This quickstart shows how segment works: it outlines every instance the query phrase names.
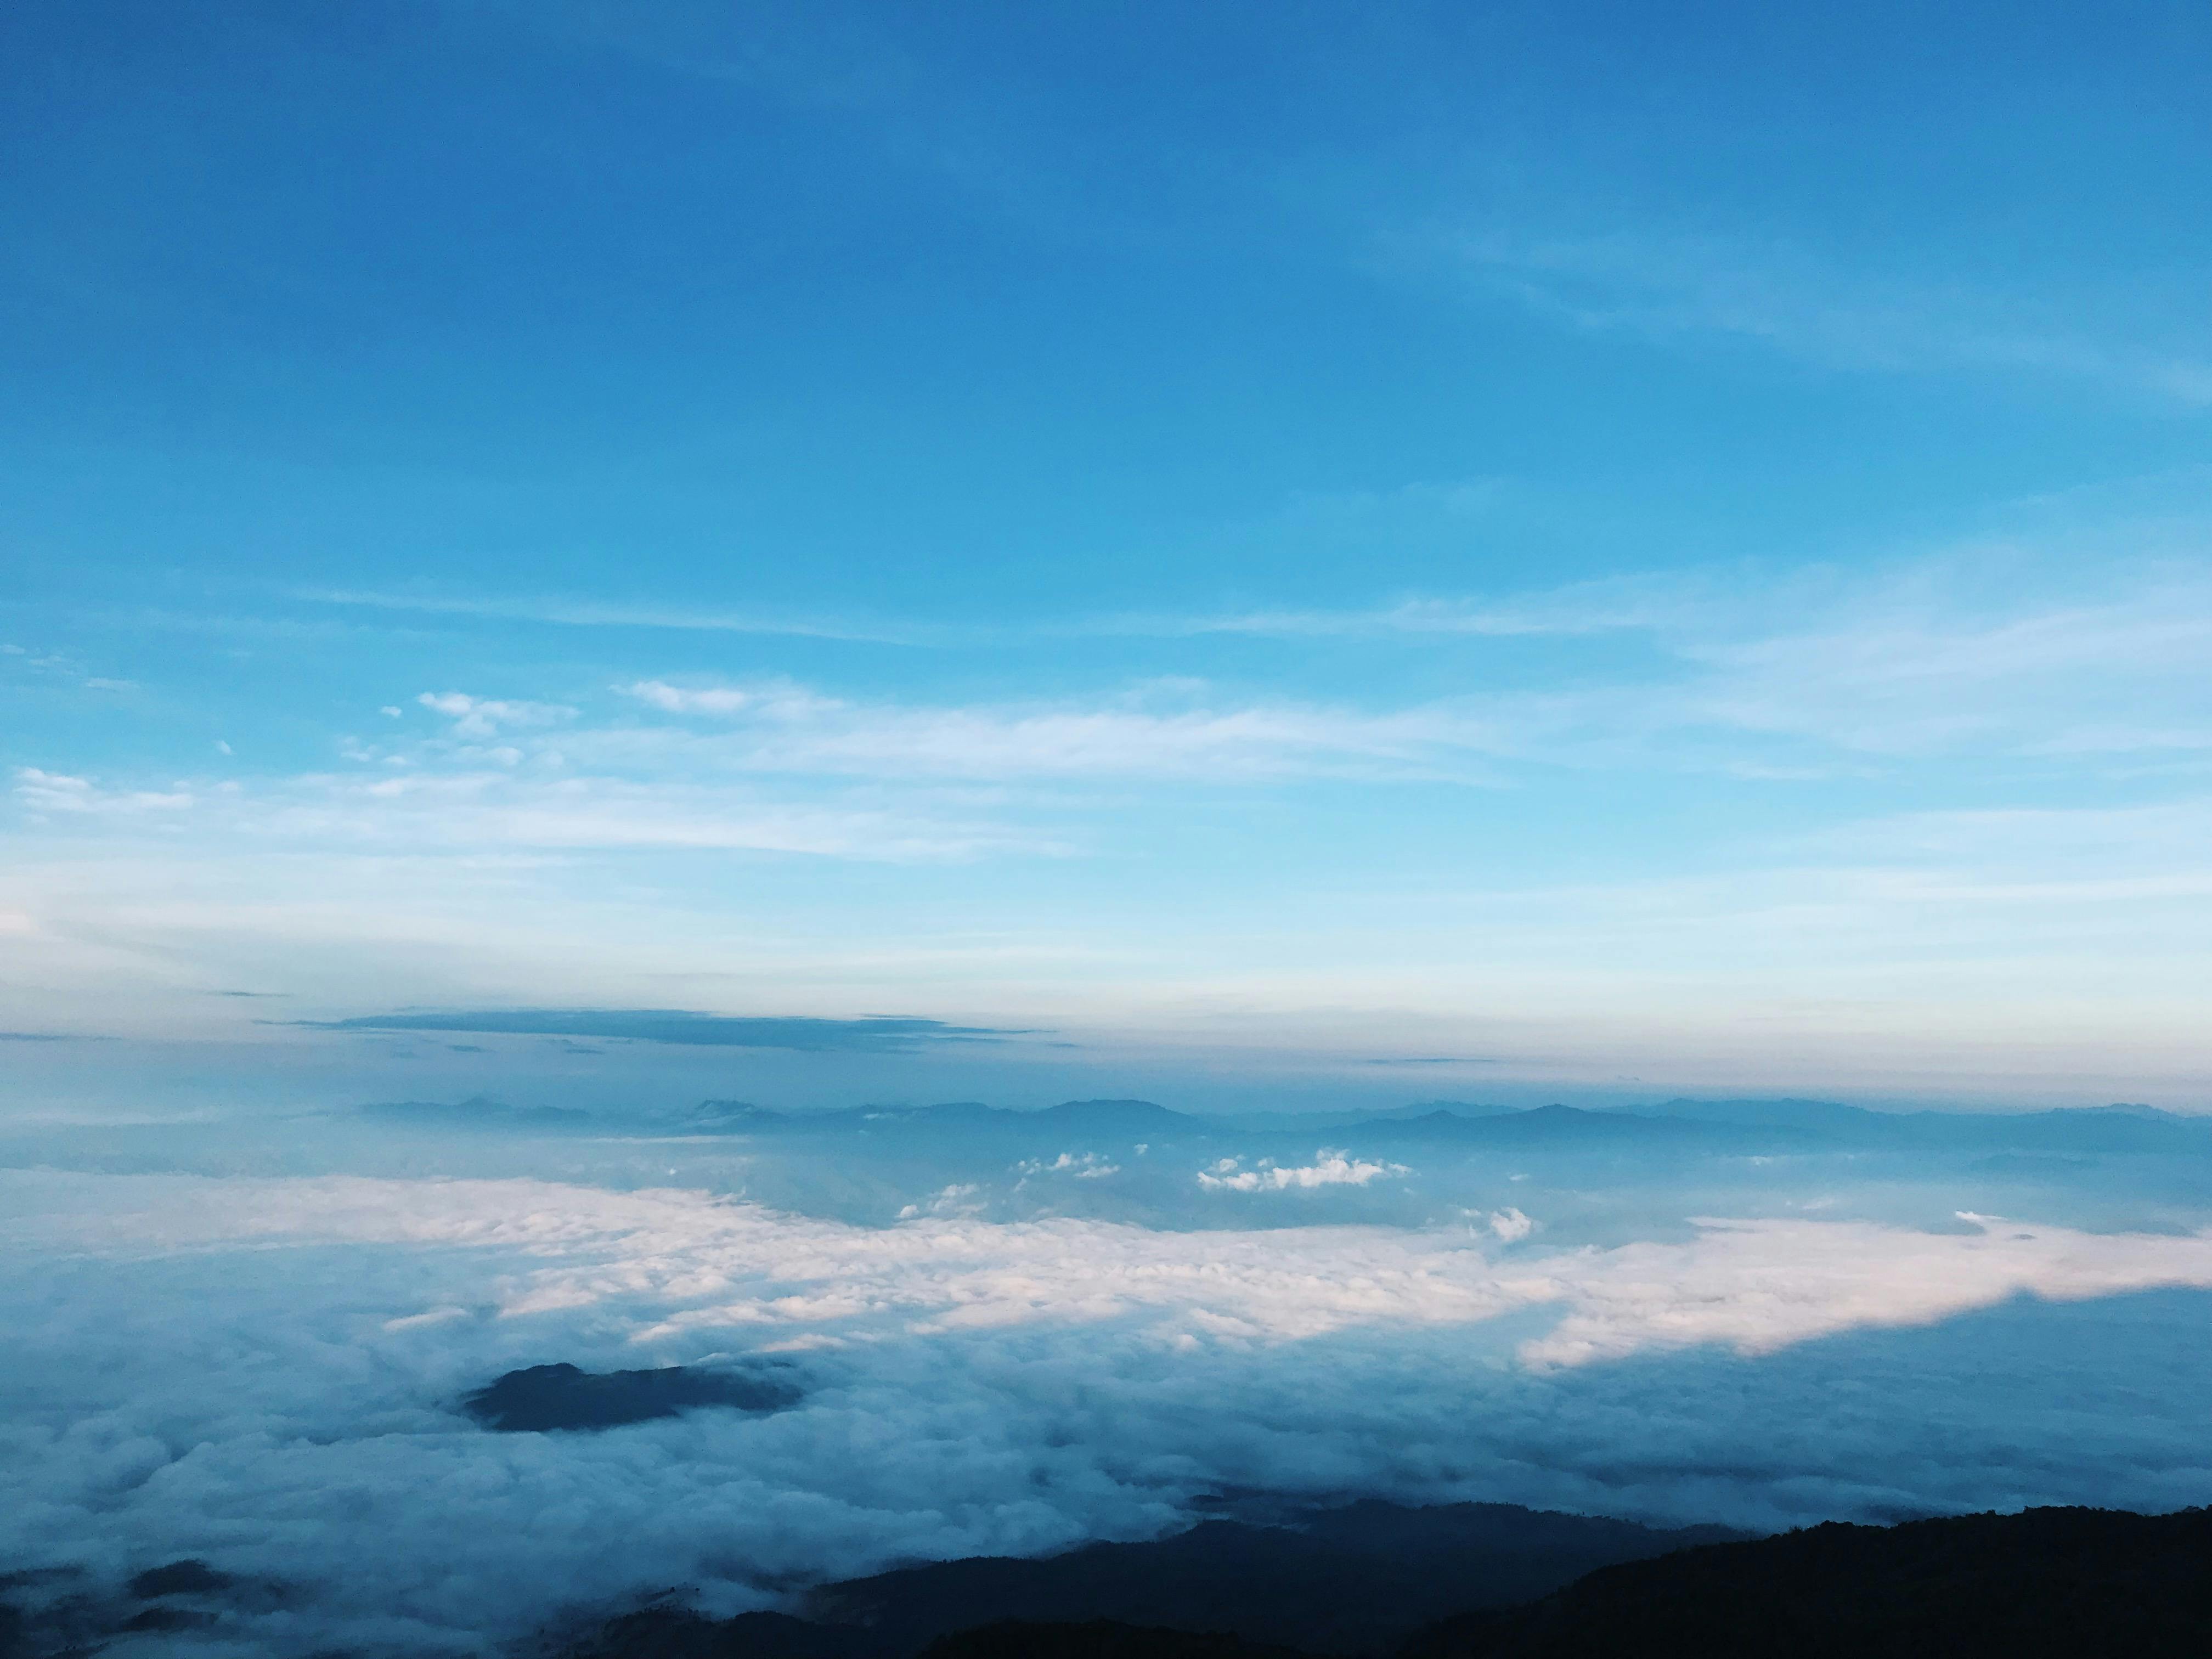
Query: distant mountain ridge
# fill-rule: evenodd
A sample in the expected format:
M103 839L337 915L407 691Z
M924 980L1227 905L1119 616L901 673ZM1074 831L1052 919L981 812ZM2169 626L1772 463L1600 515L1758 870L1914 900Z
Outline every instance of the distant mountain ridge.
M1133 1097L1070 1101L1036 1110L963 1102L787 1111L739 1100L708 1099L673 1121L605 1117L564 1107L517 1107L480 1097L459 1103L403 1102L362 1105L343 1115L398 1128L492 1134L568 1134L650 1128L682 1134L809 1138L847 1134L944 1142L966 1134L1035 1149L1085 1140L1137 1144L1234 1143L1237 1151L1310 1153L1317 1145L1381 1152L1420 1146L1729 1154L1877 1152L2072 1155L2212 1155L2212 1118L2129 1103L2018 1113L1877 1110L1817 1099L1671 1099L1631 1109L1549 1105L1524 1109L1442 1101L1351 1115L1197 1115Z
M1796 1127L1815 1132L1833 1144L1910 1150L1966 1150L1984 1146L2035 1151L2132 1152L2212 1152L2212 1115L2183 1115L2133 1103L2090 1108L2058 1108L2028 1114L1934 1111L1886 1112L1826 1102L1785 1100L1702 1101L1674 1100L1644 1109L1656 1120Z
M489 1133L592 1131L605 1127L592 1114L573 1109L546 1106L516 1106L481 1095L453 1103L421 1101L374 1103L356 1107L344 1115L392 1126Z

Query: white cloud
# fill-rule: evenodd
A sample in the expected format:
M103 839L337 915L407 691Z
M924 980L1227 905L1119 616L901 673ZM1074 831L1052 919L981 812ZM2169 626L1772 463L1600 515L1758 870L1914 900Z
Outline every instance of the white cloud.
M1200 685L1152 685L1083 704L932 707L848 702L787 684L684 688L653 680L620 687L624 694L665 712L738 721L726 734L658 745L655 751L747 771L955 780L1150 779L1246 782L1304 776L1477 776L1486 736L1480 719L1443 705L1374 714L1287 702L1215 705ZM611 757L637 743L610 736L605 750Z
M1040 1159L1026 1160L1015 1166L1016 1172L1025 1180L1030 1176L1048 1174L1067 1174L1077 1179L1103 1179L1121 1173L1121 1166L1111 1163L1103 1155L1094 1152L1078 1153L1064 1152L1050 1161ZM1145 1149L1140 1146L1136 1149L1140 1155Z
M2212 1386L2178 1354L2172 1305L2083 1303L2085 1323L2057 1318L2056 1304L2212 1282L2212 1234L2105 1234L1979 1218L1943 1234L1854 1222L1706 1221L1686 1237L1496 1259L1450 1232L1345 1227L1172 1232L1074 1219L994 1225L958 1213L975 1195L955 1182L903 1224L872 1231L684 1190L611 1191L533 1180L246 1179L0 1171L0 1313L11 1334L10 1413L0 1425L0 1551L14 1564L82 1563L105 1582L182 1554L296 1586L282 1616L246 1614L238 1637L276 1654L404 1639L420 1650L507 1640L558 1608L692 1583L726 1607L763 1604L792 1578L864 1571L918 1557L1052 1548L1089 1536L1142 1536L1220 1487L1522 1502L1674 1520L1790 1521L2022 1502L2201 1503L2212 1480ZM766 1419L707 1414L586 1437L489 1436L453 1414L457 1396L507 1367L562 1358L600 1370L720 1355L791 1355L811 1391L799 1408ZM1915 1328L1917 1346L1821 1350L1820 1341ZM1952 1339L1937 1322L1978 1310L1990 1321Z
M1218 634L1301 638L1387 639L1395 636L1465 639L1568 638L1626 632L1668 631L1695 624L1724 601L1728 585L1716 575L1695 571L1592 580L1508 596L1408 595L1382 605L1346 610L1260 611L1209 617L1127 618L1101 626L1109 631L1176 637Z
M507 728L544 726L573 717L577 710L566 705L528 702L483 699L457 692L438 693L423 692L416 700L421 705L454 720L453 732L458 736L488 739Z
M575 598L398 594L362 590L307 590L293 594L297 599L337 606L529 622L559 627L640 629L823 639L867 643L922 645L955 643L975 637L974 631L887 624L871 625L795 617L781 618L685 607L635 605Z
M27 809L125 821L156 811L197 807L204 831L221 836L210 858L249 846L329 856L373 848L404 854L460 854L477 849L695 849L787 853L902 862L967 859L994 851L1051 854L1066 850L1066 841L947 804L794 800L742 783L656 783L612 777L546 775L526 749L500 745L476 750L462 767L392 769L380 764L369 776L318 774L246 786L201 784L163 791L116 791L84 779L25 769L17 774L15 794Z
M1535 1231L1536 1224L1516 1206L1508 1208L1491 1213L1487 1218L1488 1229L1500 1240L1508 1243L1516 1243L1527 1238Z
M660 681L647 681L616 688L619 690L666 712L728 714L755 707L761 701L758 693L730 687L690 689L678 688Z
M1296 1341L1367 1323L1478 1323L1517 1310L1557 1304L1564 1312L1550 1334L1519 1342L1520 1357L1536 1365L1582 1364L1650 1349L1717 1343L1753 1355L1860 1326L1919 1325L2024 1293L2068 1300L2174 1285L2212 1289L2212 1232L2099 1234L1966 1213L1956 1232L1917 1231L1862 1222L1700 1219L1691 1241L1585 1249L1499 1267L1456 1234L1346 1226L1288 1231L1162 1233L1121 1224L1055 1219L1005 1224L969 1218L981 1188L955 1182L936 1194L912 1226L881 1231L682 1190L622 1192L525 1179L402 1181L344 1176L255 1180L0 1171L9 1200L0 1246L137 1258L179 1249L386 1245L483 1248L521 1253L490 1304L504 1316L599 1306L620 1310L635 1344L699 1328L819 1326L826 1334L857 1337L971 1324L1078 1323L1138 1314L1168 1323L1200 1309L1272 1340ZM1207 1174L1208 1189L1278 1190L1365 1182L1406 1169L1322 1152L1310 1166L1241 1170L1231 1158ZM1502 1239L1526 1238L1528 1218L1510 1209L1491 1218Z
M1797 782L1835 775L1838 766L2034 756L2074 757L2212 750L2212 696L2195 666L2212 650L2212 585L2200 554L2159 562L2100 551L2087 578L2033 548L2001 544L1863 574L1832 569L1700 571L1591 583L1498 599L1416 595L1379 608L1124 624L1139 631L1439 638L1632 632L1645 635L1663 665L1638 675L1526 681L1513 689L1372 710L1295 701L1221 702L1202 685L1142 686L1083 704L923 707L848 702L791 684L682 687L656 679L623 686L623 693L667 714L717 717L730 734L680 751L733 768L888 776L1031 780L1085 776L1261 781L1297 776L1504 779L1530 764L1692 770Z
M908 1204L899 1211L897 1219L906 1221L923 1218L963 1218L980 1214L984 1206L978 1200L982 1189L978 1183L955 1183L946 1185L933 1194L925 1204ZM787 1306L799 1305L787 1302Z
M1652 1347L1724 1343L1744 1353L1762 1353L1863 1324L1920 1325L2025 1293L2062 1301L2104 1296L2160 1285L2212 1285L2212 1231L2185 1235L2094 1234L1962 1214L1971 1230L1948 1235L1816 1221L1703 1222L1693 1247L1639 1243L1607 1252L1585 1253L1556 1281L1566 1293L1571 1311L1550 1334L1522 1345L1522 1358L1536 1364L1583 1364Z
M15 775L15 793L18 800L33 811L96 815L135 815L184 809L195 804L190 789L116 791L103 789L85 777L47 772L35 768L18 768Z
M1241 1159L1220 1159L1211 1170L1200 1171L1196 1179L1202 1188L1212 1191L1258 1192L1307 1189L1335 1185L1364 1186L1383 1176L1402 1176L1412 1173L1407 1166L1353 1158L1343 1152L1324 1148L1317 1152L1312 1165L1283 1167L1264 1159L1250 1169L1239 1169Z
M1565 1064L1675 1076L1856 1080L1893 1037L1910 1049L1877 1087L1981 1066L2051 1092L2106 1086L2071 1077L2094 1054L2160 1068L2123 1090L2193 1087L2204 1050L2171 990L2200 966L2209 879L2202 853L2212 731L2212 595L2199 521L2175 515L2159 539L2124 528L2075 547L2003 545L1872 571L1717 572L1531 595L1415 599L1293 622L1403 640L1426 628L1634 629L1629 653L1538 638L1508 688L1428 695L1483 637L1438 632L1419 675L1325 696L1172 682L936 702L850 695L769 677L721 684L637 678L577 706L429 692L438 720L375 726L334 770L283 775L123 776L60 760L15 778L9 899L42 914L67 959L179 951L256 933L290 957L347 955L330 897L350 892L361 940L410 915L443 942L453 929L362 873L366 859L443 861L450 897L472 859L536 861L465 904L488 955L601 984L599 955L580 946L612 892L635 912L625 931L742 934L764 973L826 971L788 915L757 928L762 895L702 878L707 854L944 866L1082 858L1017 882L912 888L839 916L854 955L881 959L954 901L978 933L1054 939L1059 977L968 976L946 994L1030 1022L1180 1035L1234 999L1281 1044L1295 1008L1346 1007L1378 1022L1462 1010L1462 1026L1399 1052L1492 1052L1534 1070ZM1587 881L1562 881L1548 827L1583 810L1570 771L1618 789L1644 775L1717 791L1717 806L1650 838L1590 824ZM1291 786L1346 837L1325 868L1314 836L1269 835L1265 863L1225 857L1226 839L1182 834L1194 810L1228 824L1226 793ZM1310 895L1313 926L1291 939L1251 903L1261 871ZM326 918L278 941L276 881ZM1434 831L1462 812L1489 854L1458 859ZM1973 802L1975 811L1865 817L1874 801ZM1165 860L1159 885L1103 876L1130 856ZM1196 857L1221 878L1194 900L1173 876ZM1717 808L1753 779L1781 810ZM54 873L83 859L105 859L105 878L69 883ZM1434 784L1511 789L1451 802ZM190 909L189 937L154 925ZM392 971L442 975L442 959Z

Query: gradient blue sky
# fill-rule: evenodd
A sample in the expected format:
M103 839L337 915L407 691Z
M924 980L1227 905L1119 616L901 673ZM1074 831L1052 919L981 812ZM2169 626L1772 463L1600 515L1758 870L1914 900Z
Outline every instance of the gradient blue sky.
M1044 1035L832 1067L763 1052L761 1091L1048 1094L1227 1088L1389 1095L1768 1086L1861 1096L2203 1103L2212 1089L2212 23L2201 6L893 6L39 3L0 15L1 309L0 1016L10 1073L60 1097L186 1073L228 1088L256 1066L342 1091L358 1064L437 1091L645 1062L495 1042L428 1052L264 1021L526 1006L925 1018Z

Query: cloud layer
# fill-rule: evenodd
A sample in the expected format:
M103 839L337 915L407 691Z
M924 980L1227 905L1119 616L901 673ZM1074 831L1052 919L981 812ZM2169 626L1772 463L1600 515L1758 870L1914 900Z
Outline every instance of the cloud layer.
M81 1565L103 1582L184 1554L295 1587L252 1638L280 1653L333 1644L470 1651L559 1611L688 1582L722 1607L768 1603L777 1583L962 1553L1040 1550L1092 1535L1146 1535L1222 1486L1425 1499L1480 1497L1660 1518L1789 1521L2057 1499L2172 1505L2212 1492L2202 1372L2173 1351L2177 1297L2212 1287L2212 1235L2103 1234L1976 1218L1945 1234L1846 1222L1705 1222L1681 1240L1540 1252L1507 1224L1410 1232L1353 1226L1182 1234L1052 1218L1010 1226L941 1213L873 1231L678 1189L617 1192L529 1180L228 1179L6 1173L6 1314L18 1348L3 1401L8 1560ZM488 1435L455 1411L461 1395L514 1365L562 1360L610 1370L750 1353L787 1356L811 1392L772 1419L703 1414L578 1437ZM2088 1321L2097 1343L2054 1334Z

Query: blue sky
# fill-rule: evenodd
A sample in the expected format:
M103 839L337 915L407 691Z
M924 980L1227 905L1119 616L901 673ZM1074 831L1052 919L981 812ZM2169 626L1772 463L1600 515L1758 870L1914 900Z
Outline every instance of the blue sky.
M364 1046L303 1024L410 1009L679 1009L751 1018L908 1016L1031 1035L944 1053L757 1060L768 1093L1292 1091L1437 1092L1778 1086L1858 1095L2203 1103L2212 1066L2202 1011L2212 927L2212 598L2206 21L2200 9L1396 7L157 6L19 6L0 25L8 141L0 370L0 1018L17 1073L66 1095L155 1075L419 1076L423 1091L612 1075L641 1058Z

